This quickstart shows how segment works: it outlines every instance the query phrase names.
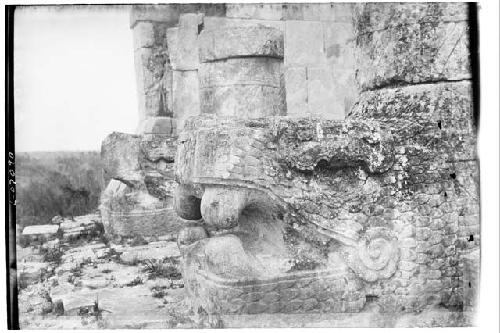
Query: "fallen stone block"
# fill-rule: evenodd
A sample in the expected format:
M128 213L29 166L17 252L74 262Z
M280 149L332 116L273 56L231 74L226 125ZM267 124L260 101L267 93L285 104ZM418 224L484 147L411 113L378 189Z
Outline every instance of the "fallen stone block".
M18 284L22 289L29 285L38 283L44 280L48 275L51 268L50 264L45 262L19 262L17 267L18 271Z
M123 263L130 264L134 264L142 261L149 260L162 260L166 258L176 258L180 257L180 253L178 248L176 242L167 242L161 241L159 242L153 242L143 246L128 247L124 248L122 254L120 255L120 259Z
M140 169L140 163L139 159L140 151L140 136L114 132L105 138L101 146L101 157L104 174L104 179L106 183L111 179L115 178L132 183L136 183L141 181L142 177Z
M52 312L53 306L52 301L48 292L48 291L35 285L31 286L19 294L19 312L24 313L28 313L36 315L44 315Z
M172 206L172 198L161 200L145 191L135 190L116 180L112 180L102 195L100 209L101 209L102 219L106 233L128 237L139 236L147 236L168 234L176 231L181 227L182 223L175 213Z
M20 237L20 245L33 245L37 244L40 245L44 243L57 238L59 234L58 235L59 229L59 225L49 224L51 225L34 225L25 227Z

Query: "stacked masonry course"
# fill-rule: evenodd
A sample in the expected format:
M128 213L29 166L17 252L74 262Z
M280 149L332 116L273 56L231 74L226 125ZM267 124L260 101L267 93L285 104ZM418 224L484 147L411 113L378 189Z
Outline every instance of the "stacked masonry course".
M106 177L111 180L103 198L105 228L112 233L160 233L181 230L178 243L182 254L186 289L194 309L204 308L209 314L331 312L360 312L369 303L376 303L382 312L420 311L434 305L456 310L475 310L480 234L475 121L473 117L467 3L369 4L302 4L140 5L133 8L130 21L134 34L141 121L137 135L112 134L103 145ZM262 260L263 272L252 263L255 258ZM174 218L173 207L181 218Z
M224 5L201 5L134 5L131 14L131 27L133 31L135 65L137 82L139 115L138 134L113 133L104 140L101 151L104 167L104 177L108 185L102 194L100 208L104 226L108 234L124 237L176 234L183 222L173 211L173 191L175 184L173 177L173 166L177 132L183 125L184 119L191 114L198 114L198 103L197 54L193 57L187 58L185 49L194 50L198 32L199 11L209 14L219 15L225 11ZM172 41L172 29L181 31ZM177 38L181 38L182 43L177 43ZM174 27L180 24L180 29Z
M212 260L227 265L224 259L203 254L219 236L209 229L215 227L229 230L252 214L246 207L273 202L282 208L285 246L301 266L329 267L323 253L338 254L351 273L344 276L357 286L358 297L374 300L385 311L418 311L437 304L451 309L463 309L465 288L476 288L470 252L479 250L479 228L478 170L476 158L468 43L467 4L361 4L354 9L357 72L356 76L361 92L346 121L341 123L315 119L281 118L263 111L258 119L243 107L232 114L219 111L225 107L204 103L201 113L212 113L188 120L179 139L175 170L181 186L176 195L178 213L187 218L191 215L204 218L209 233L201 232L198 242L179 240L184 252L187 289L195 303L211 313L299 312L318 311L360 311L366 302L360 301L357 306L338 306L344 301L339 294L331 300L337 307L327 307L320 301L289 307L278 305L288 301L287 286L275 287L278 295L266 297L267 287L274 278L229 283L227 279L217 282L210 274ZM277 12L237 5L232 15L249 15L252 19ZM231 50L232 44L213 44L211 52ZM229 77L215 67L204 76ZM467 256L467 274L472 286L464 285L464 256ZM307 245L311 255L305 256L296 249ZM234 94L228 98L244 102L244 97ZM287 64L287 45L285 36L284 63ZM317 275L313 281L328 281ZM296 278L286 274L283 281ZM305 295L312 290L302 286ZM371 244L377 244L378 250L374 252ZM238 247L228 239L228 246ZM234 54L226 53L224 59Z

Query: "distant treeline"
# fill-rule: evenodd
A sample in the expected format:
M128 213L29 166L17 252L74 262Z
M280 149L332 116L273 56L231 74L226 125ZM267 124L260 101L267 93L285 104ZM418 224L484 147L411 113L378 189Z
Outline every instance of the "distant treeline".
M100 193L104 186L103 182L100 152L34 152L30 153L16 153L16 222L22 227L29 225L49 223L52 218L56 215L67 217L82 215L93 212L98 206Z

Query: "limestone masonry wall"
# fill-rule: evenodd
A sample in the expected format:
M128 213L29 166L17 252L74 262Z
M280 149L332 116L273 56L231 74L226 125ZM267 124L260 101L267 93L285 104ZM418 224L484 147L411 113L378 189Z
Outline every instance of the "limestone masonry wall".
M209 65L200 65L199 43L198 39L201 34L209 35L211 31L232 27L268 26L282 31L284 38L284 64L279 69L283 98L286 90L286 113L290 116L319 116L329 119L343 119L358 95L354 79L354 33L352 27L352 4L336 3L320 4L239 4L201 5L135 5L131 14L131 26L134 32L135 53L141 121L138 132L171 132L171 126L164 117L172 117L178 120L177 127L181 129L186 118L200 113L200 103L207 102L202 93L209 88L199 86L207 81L198 77L198 70L203 75ZM227 41L222 45L238 45ZM248 82L243 86L249 90Z
M196 312L202 308L209 314L234 313L360 312L373 302L381 312L419 312L436 306L455 311L474 311L478 284L480 233L479 206L479 183L469 41L468 3L326 3L318 4L236 4L136 5L131 13L141 119L137 135L113 134L102 144L109 185L102 197L107 231L123 233L179 231L178 245L183 256L183 277L189 298Z

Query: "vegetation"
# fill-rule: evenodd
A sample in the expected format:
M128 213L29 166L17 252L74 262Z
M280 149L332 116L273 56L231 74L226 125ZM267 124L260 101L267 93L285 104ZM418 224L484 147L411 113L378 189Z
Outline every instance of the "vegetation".
M166 278L172 280L178 280L182 278L181 272L180 272L178 267L179 263L175 259L171 258L165 258L163 261L149 260L144 261L144 266L145 264L144 270L148 275L148 279L162 278Z
M104 186L100 156L100 152L35 152L33 153L16 153L16 222L22 227L29 225L50 223L51 219L56 215L67 217L89 214L98 207L99 197Z

